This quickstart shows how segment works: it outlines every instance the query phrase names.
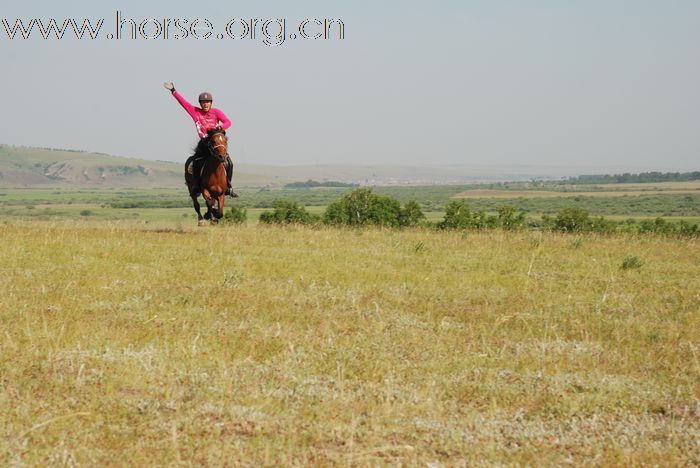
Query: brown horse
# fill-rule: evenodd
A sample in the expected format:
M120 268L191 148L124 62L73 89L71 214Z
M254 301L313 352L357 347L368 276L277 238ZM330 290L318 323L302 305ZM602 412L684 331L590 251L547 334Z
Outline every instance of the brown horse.
M209 132L208 141L203 155L198 155L204 157L204 165L201 171L195 166L191 174L186 166L185 175L185 180L197 214L199 227L204 225L204 219L209 219L213 224L223 217L224 210L225 194L227 187L227 183L225 163L228 155L227 146L227 138L224 130L214 130ZM207 207L206 215L202 216L198 199L200 192L205 200ZM197 176L201 173L201 177Z

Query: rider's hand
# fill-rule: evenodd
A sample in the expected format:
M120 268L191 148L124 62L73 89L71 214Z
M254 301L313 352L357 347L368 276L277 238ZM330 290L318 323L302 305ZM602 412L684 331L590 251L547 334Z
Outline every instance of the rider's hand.
M165 82L163 85L165 88L172 92L174 92L175 88L173 83L171 82Z

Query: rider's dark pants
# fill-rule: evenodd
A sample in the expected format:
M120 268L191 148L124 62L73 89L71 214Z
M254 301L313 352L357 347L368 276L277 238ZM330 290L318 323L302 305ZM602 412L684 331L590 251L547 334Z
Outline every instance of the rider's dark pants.
M233 168L232 160L231 160L230 156L227 155L225 165L226 170L227 174L227 181L228 187L231 187L231 183Z

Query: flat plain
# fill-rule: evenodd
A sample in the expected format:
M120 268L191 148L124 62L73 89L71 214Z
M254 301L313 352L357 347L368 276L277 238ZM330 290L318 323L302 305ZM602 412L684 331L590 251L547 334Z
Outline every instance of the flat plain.
M432 230L347 229L260 226L251 223L231 227L157 226L134 221L76 220L22 221L8 218L0 223L0 406L0 464L164 464L342 464L491 464L698 465L700 461L700 245L697 240L628 235L565 235L543 232L436 232ZM622 267L631 255L639 261Z

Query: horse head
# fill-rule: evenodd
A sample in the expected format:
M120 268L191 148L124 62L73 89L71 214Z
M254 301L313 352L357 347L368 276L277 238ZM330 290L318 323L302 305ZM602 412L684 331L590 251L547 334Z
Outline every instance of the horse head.
M228 155L228 150L227 146L228 140L226 136L225 131L220 129L216 129L208 132L209 138L208 148L210 155L214 156L219 162L223 163Z

